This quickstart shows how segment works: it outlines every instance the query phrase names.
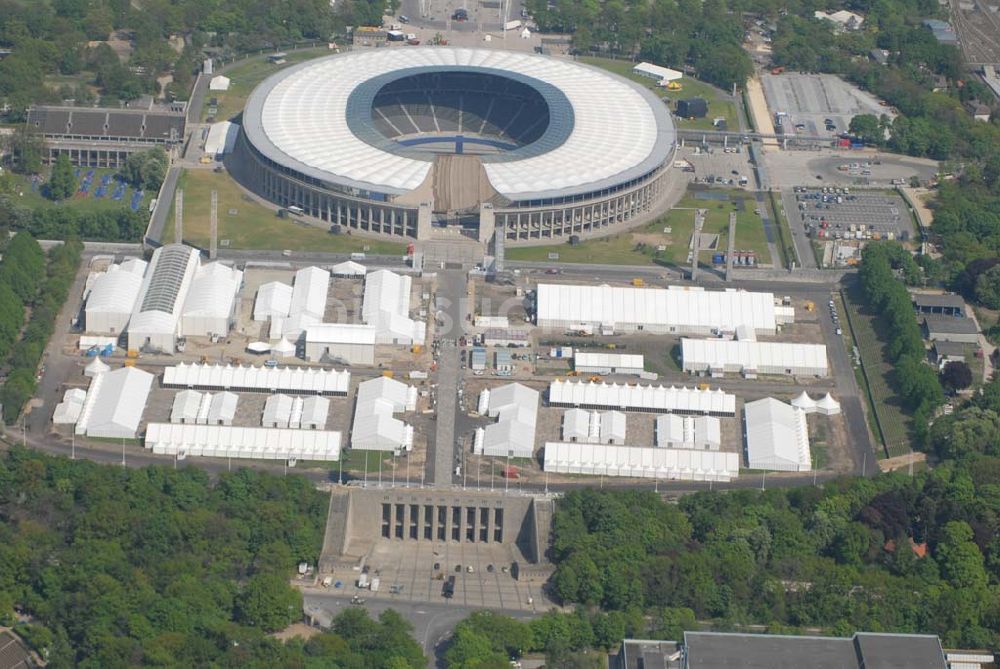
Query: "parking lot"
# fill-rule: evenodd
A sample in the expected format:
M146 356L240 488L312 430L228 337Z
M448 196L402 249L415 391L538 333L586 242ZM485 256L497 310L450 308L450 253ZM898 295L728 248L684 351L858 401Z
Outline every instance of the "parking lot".
M835 187L811 188L797 187L790 193L786 193L786 211L790 213L791 223L802 225L807 234L821 238L869 240L888 239L909 240L914 233L912 220L907 205L898 194L880 191L860 191L855 189Z
M778 75L764 74L761 78L765 95L772 118L779 114L787 114L788 119L785 123L786 133L790 130L797 134L816 136L823 135L835 136L846 131L852 118L857 114L894 115L889 107L882 106L876 98L834 75L824 74L813 75L798 73L786 73Z

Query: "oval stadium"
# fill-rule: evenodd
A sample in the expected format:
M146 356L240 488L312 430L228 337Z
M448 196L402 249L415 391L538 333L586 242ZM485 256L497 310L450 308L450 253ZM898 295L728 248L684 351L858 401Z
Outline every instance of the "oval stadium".
M666 106L649 90L623 78L589 66L545 56L497 50L437 47L375 49L322 58L290 67L265 80L249 97L235 150L226 164L242 185L278 206L301 208L304 214L330 223L332 232L350 231L415 239L431 239L436 228L453 227L471 239L516 245L550 243L612 232L615 227L655 212L665 190L676 142L675 128Z

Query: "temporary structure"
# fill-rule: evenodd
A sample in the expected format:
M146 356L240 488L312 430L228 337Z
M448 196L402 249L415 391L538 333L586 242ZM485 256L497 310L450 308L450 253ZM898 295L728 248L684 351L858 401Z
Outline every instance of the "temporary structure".
M791 401L791 405L802 410L806 413L812 413L816 411L816 401L811 398L804 390L802 393Z
M271 351L279 357L284 358L294 357L296 352L296 346L283 337L281 340L271 348Z
M822 415L835 415L841 413L841 406L828 392L824 397L816 402L816 412Z
M98 375L109 371L111 367L98 357L95 356L91 362L84 368L84 375L88 377L94 377Z

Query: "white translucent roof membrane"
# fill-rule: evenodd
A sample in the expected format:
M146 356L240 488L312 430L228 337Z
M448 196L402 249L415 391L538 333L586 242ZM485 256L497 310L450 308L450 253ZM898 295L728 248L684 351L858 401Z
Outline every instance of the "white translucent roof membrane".
M329 182L398 194L417 188L427 176L433 162L383 150L356 137L349 126L346 113L349 96L361 85L374 78L402 70L426 68L475 67L501 74L521 75L560 89L572 107L573 128L564 142L547 152L510 161L483 159L488 177L496 191L513 200L576 194L608 186L612 181L638 177L666 161L675 139L674 127L662 103L650 92L626 80L581 64L538 55L495 50L435 47L415 49L383 49L350 53L309 61L276 74L255 90L248 102L245 128L253 145L273 160Z

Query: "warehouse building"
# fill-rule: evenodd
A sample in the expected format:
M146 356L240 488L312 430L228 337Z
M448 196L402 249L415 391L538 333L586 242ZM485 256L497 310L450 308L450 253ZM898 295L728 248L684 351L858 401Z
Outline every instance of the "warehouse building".
M157 454L182 457L193 456L266 460L284 460L294 465L297 460L318 461L338 461L340 455L341 433L333 431L313 430L273 429L255 427L239 427L220 425L188 425L164 423L150 423L147 428L145 438L145 448Z
M969 344L977 344L979 340L979 330L975 322L971 319L963 316L957 317L931 314L923 317L923 328L927 339L933 342L942 341Z
M676 414L664 414L656 417L655 426L656 444L660 447L702 450L719 450L721 446L721 422L718 418L711 416L683 416Z
M625 443L627 422L625 413L617 411L610 411L602 412L579 409L570 409L564 413L562 425L562 437L564 442L576 443L611 444L619 445Z
M360 383L357 390L354 418L351 431L351 449L364 450L390 451L397 455L405 451L411 451L413 447L414 430L412 426L395 417L394 414L415 411L417 399L417 388L383 376Z
M181 363L164 369L163 386L169 388L185 388L209 390L228 390L233 392L311 394L327 396L347 396L350 382L350 372L346 370L323 369L304 367L261 367L196 363Z
M501 457L531 458L534 451L539 392L522 384L512 383L492 389L483 389L479 399L479 413L498 419L498 422L476 430L474 441L474 452L481 455Z
M806 411L772 398L763 399L746 403L744 407L746 444L749 469L783 471L810 471L812 467L806 415Z
M827 377L829 372L826 345L783 342L742 341L721 339L697 339L683 338L681 342L683 370L690 373L703 374L719 377L726 373L740 373L751 379L759 374Z
M615 384L557 380L550 384L548 392L548 403L552 406L575 407L593 409L607 408L628 411L659 413L669 412L723 416L734 416L736 409L736 397L719 389L714 390L693 388Z
M199 268L195 274L184 302L181 317L181 336L225 336L232 328L237 297L243 282L243 272L216 262Z
M154 378L152 374L133 367L125 367L93 377L86 398L75 427L75 434L91 437L115 439L135 439L137 434Z
M321 323L305 327L305 360L312 362L339 362L350 365L373 365L375 356L376 330L371 325Z
M144 278L142 287L128 326L128 348L174 354L182 309L189 287L199 267L199 251L181 244L170 244L159 248L154 252Z
M545 472L670 480L681 480L727 482L739 475L739 454L717 451L643 447L577 443L559 443L551 442L545 444L543 466Z
M612 374L631 375L641 375L644 371L644 356L634 354L599 353L577 352L574 358L574 369L581 374L595 374L608 375Z
M794 309L777 307L773 294L735 290L709 291L692 287L671 287L667 289L559 284L539 284L537 291L536 315L538 327L570 330L628 332L641 331L657 334L691 334L708 335L724 332L734 332L738 325L748 325L758 334L776 334L777 326L794 321Z
M363 322L376 328L376 343L402 345L424 344L427 323L411 319L409 315L412 280L410 276L396 274L387 270L379 270L366 275L362 308Z
M90 283L86 296L85 315L85 327L88 332L102 334L119 335L125 331L141 289L147 265L144 260L132 259L119 264L112 264L106 272L96 275Z

